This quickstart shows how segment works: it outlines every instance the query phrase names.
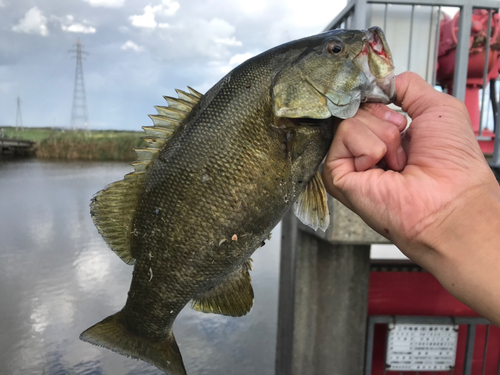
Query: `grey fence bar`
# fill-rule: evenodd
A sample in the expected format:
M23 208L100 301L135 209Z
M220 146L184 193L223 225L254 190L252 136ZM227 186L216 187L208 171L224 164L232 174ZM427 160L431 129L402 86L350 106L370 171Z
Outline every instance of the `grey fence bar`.
M375 334L375 324L382 324L442 324L463 325L467 325L467 334L463 370L462 375L471 375L474 346L477 325L487 325L487 334L489 331L490 322L486 319L478 317L458 317L436 316L370 316L368 319L367 330L366 351L365 368L364 375L371 375ZM483 374L486 358L486 346L485 347L485 353L483 357ZM486 335L486 344L487 346L488 334Z
M441 11L441 6L439 6L437 12L438 19L437 20L436 24L435 39L434 44L435 42L434 55L434 59L432 63L433 71L431 84L434 86L436 85L437 75L437 61L439 46L439 36L440 28L439 15ZM431 21L431 25L432 27L432 23ZM433 14L433 12L430 13Z
M497 124L495 128L495 143L493 157L490 165L493 167L500 168L500 108L499 108L496 115L496 124Z
M491 33L488 31L487 36L485 52L485 61L483 73L483 88L482 92L481 103L479 131L479 137L482 137L483 127L483 122L484 104L486 92L488 72L489 55L491 38ZM487 29L491 31L492 18L493 10L489 8L488 14L489 12Z

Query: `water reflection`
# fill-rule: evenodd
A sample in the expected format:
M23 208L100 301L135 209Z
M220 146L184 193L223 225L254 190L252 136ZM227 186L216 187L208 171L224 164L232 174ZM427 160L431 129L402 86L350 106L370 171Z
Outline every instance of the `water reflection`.
M143 362L135 361L78 340L80 332L107 316L119 310L123 306L130 283L132 267L126 265L107 248L94 227L89 214L88 204L92 195L108 183L118 179L131 170L130 166L120 163L43 162L35 160L12 161L0 161L0 365L1 373L17 375L64 374L162 374L158 370ZM252 277L256 297L254 309L247 317L235 318L199 313L187 308L178 317L174 329L189 374L273 374L276 330L279 234L275 231L273 240L255 254Z

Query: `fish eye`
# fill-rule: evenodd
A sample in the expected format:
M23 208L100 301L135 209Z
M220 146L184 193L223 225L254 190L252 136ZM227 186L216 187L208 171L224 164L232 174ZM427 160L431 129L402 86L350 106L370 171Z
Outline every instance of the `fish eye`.
M327 46L327 51L331 54L338 54L343 51L344 47L343 43L337 40L330 42Z

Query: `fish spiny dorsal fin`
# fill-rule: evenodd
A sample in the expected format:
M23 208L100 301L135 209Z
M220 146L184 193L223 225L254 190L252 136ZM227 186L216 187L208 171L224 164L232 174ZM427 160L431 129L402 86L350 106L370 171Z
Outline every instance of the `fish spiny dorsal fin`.
M194 95L200 99L203 95L194 89L189 86L187 86L189 91L190 91L190 93Z
M199 93L194 94L192 93L188 93L184 91L178 89L174 90L176 91L179 97L179 99L185 100L185 101L193 103L193 105L197 105L196 104L200 99L201 97L198 96Z
M223 281L192 301L191 304L192 308L198 311L206 313L214 313L229 316L243 316L250 312L253 305L254 295L249 272L252 268L251 259L248 259L239 269L232 273Z
M155 106L159 114L162 114L161 110L168 108L174 109L185 112L190 112L193 106L191 102L180 99L167 96L164 96L164 98L167 102L168 103L168 107L159 106Z
M95 194L90 204L92 217L99 232L113 251L127 264L133 264L135 260L131 253L130 242L130 236L132 232L133 220L144 182L146 172L153 159L157 157L159 153L182 122L189 114L194 106L198 103L203 95L188 87L190 94L178 89L179 99L166 97L169 107L156 106L158 114L149 116L153 120L154 126L143 127L145 134L143 138L148 144L147 148L134 149L137 155L137 161L133 162L134 172L127 175L121 180L108 185L107 187Z

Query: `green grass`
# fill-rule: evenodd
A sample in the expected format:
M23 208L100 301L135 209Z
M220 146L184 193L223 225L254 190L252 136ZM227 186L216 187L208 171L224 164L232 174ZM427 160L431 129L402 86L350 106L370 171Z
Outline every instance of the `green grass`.
M13 127L3 127L3 133L5 138L10 138L31 140L37 142L37 157L49 159L88 160L117 160L132 161L136 159L133 149L146 147L146 143L139 137L144 136L144 132L120 131L93 131L89 132L68 130L47 128L26 128L23 130L17 130Z
M53 135L57 134L61 130L54 128L26 128L6 127L0 127L0 137L3 135L4 138L17 139L29 140L39 142Z

